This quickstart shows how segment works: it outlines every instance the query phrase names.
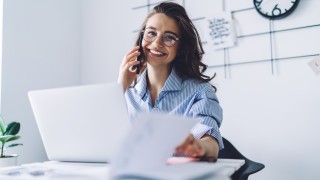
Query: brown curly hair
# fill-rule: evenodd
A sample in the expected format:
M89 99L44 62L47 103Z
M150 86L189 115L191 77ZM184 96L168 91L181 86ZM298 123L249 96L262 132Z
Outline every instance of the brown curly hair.
M175 20L179 28L181 33L180 42L180 46L178 50L178 54L173 62L173 66L176 70L179 76L184 79L193 78L200 80L204 82L208 82L212 80L215 76L215 74L211 77L203 74L206 70L208 66L202 62L201 62L204 52L198 32L193 23L188 16L186 11L183 6L176 3L170 2L163 2L158 5L154 7L152 11L146 18L142 25L140 32L144 30L149 19L149 18L158 13L162 13ZM138 45L138 39L137 37L136 45Z

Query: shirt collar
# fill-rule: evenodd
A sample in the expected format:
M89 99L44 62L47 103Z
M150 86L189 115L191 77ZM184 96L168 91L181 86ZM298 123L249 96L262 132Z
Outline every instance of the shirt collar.
M181 90L182 86L182 80L178 75L174 67L172 70L162 89L162 91L177 91ZM144 96L147 91L147 79L146 74L147 76L147 70L145 70L140 76L138 81L135 87L136 90L142 99L143 95Z
M162 91L176 91L181 90L182 84L182 80L178 75L175 69L176 68L172 68L172 70L170 74L163 87Z
M145 95L147 88L147 81L146 77L147 73L146 74L147 70L145 70L145 72L144 70L138 79L138 81L134 88L135 88L138 93L139 94L141 98Z

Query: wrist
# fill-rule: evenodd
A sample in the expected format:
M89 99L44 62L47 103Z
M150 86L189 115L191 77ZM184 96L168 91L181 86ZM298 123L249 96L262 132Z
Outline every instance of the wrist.
M204 151L204 152L203 156L206 157L210 157L217 158L219 149L218 144L216 139L209 135L207 135L203 136L200 140L200 144L202 147Z

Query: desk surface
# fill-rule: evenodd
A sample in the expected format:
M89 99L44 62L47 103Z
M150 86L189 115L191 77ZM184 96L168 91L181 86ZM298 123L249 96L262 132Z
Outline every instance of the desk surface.
M19 166L8 167L0 169L0 179L15 180L26 180L30 179L45 180L62 179L67 180L74 179L80 180L105 179L103 180L111 179L115 179L110 177L111 168L109 164L93 163L74 163L64 162L46 161L46 162L26 164ZM217 179L221 180L230 179L229 177L245 163L245 160L227 159L218 159L218 161L214 163L198 162L185 163L181 164L167 166L166 171L162 171L158 169L154 172L150 171L145 174L148 179L148 177L152 178L156 177L161 176L159 179L176 179L188 179L201 175L200 173L205 173L200 177L207 177L201 179ZM121 176L122 178L124 177L132 179L141 179L142 177L141 172L139 176ZM171 172L167 173L167 170L175 170ZM181 173L175 171L176 170L181 171ZM149 176L153 174L153 177ZM154 174L156 172L159 174ZM210 174L207 173L210 171ZM174 167L173 169L170 167Z

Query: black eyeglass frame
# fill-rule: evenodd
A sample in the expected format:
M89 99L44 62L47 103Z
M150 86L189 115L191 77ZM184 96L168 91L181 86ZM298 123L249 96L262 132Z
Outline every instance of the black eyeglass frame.
M162 42L165 46L169 47L173 47L177 42L178 41L181 39L177 37L174 37L174 41L175 40L173 44L173 45L170 46L165 43L164 38L166 36L162 36ZM150 43L155 41L157 39L158 35L158 34L157 32L157 37L156 35L152 41L150 41L146 40L145 37L145 33L146 29L142 30L141 32L143 35L143 40L145 40L145 41ZM175 36L177 35L174 35L174 33L170 33L172 34ZM156 31L155 29L154 31ZM164 34L166 34L165 32Z

